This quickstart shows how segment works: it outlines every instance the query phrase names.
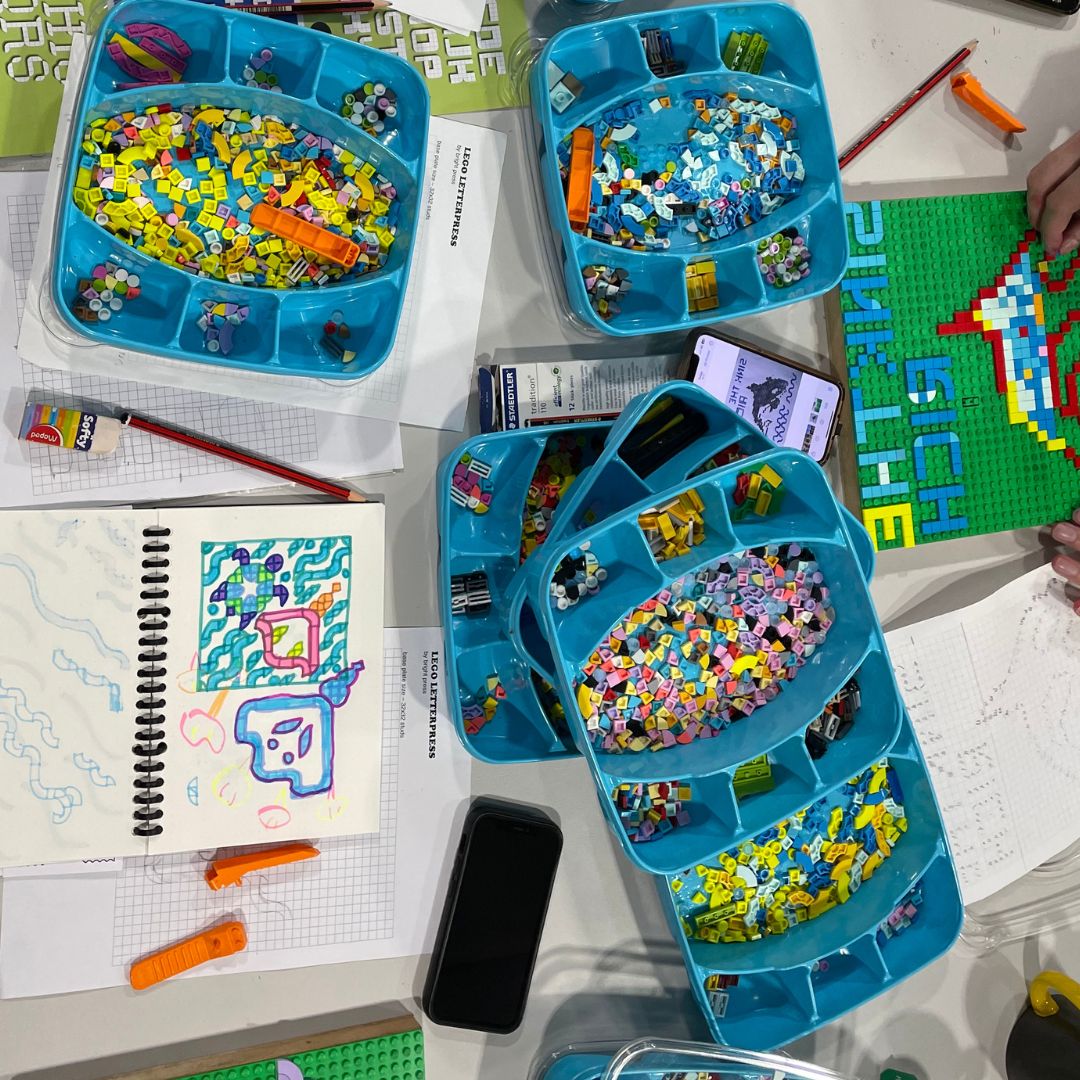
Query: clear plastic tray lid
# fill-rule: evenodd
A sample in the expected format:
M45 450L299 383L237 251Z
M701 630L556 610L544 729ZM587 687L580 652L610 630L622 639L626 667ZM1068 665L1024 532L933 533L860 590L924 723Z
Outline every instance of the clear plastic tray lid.
M708 1080L852 1080L828 1069L773 1053L760 1053L693 1043L644 1038L629 1044L616 1053L602 1076L602 1080L661 1080L697 1080L702 1072Z
M533 1080L572 1078L576 1080L855 1080L849 1076L777 1053L761 1053L721 1047L711 1044L646 1037L620 1047L611 1043L576 1044L565 1047L537 1063L532 1074Z
M1060 854L993 895L966 908L961 938L974 951L987 952L1013 941L1080 921L1080 841Z

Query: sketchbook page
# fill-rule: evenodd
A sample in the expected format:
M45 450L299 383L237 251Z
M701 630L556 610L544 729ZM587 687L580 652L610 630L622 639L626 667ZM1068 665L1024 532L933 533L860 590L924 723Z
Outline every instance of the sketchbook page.
M1024 575L975 605L885 635L902 691L930 769L958 869L965 905L984 899L1041 864L1080 838L1080 730L1075 723L1076 703L1080 698L1080 623L1060 581L1047 565Z
M100 511L5 512L0 523L0 863L11 865L114 856L143 850L132 833L133 759L131 753L136 699L138 622L135 610L141 572L141 523L147 514L128 510Z
M384 512L381 504L295 505L160 511L160 524L170 530L169 628L166 721L166 797L163 835L150 843L152 853L374 831L379 821L380 749L379 727L383 636Z

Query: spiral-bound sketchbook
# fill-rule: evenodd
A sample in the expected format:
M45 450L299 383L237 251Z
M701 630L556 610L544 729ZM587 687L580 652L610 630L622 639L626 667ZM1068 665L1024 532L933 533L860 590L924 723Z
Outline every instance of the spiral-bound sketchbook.
M0 523L0 865L178 851L377 831L379 808L384 529L381 505L295 505L282 506L6 512Z

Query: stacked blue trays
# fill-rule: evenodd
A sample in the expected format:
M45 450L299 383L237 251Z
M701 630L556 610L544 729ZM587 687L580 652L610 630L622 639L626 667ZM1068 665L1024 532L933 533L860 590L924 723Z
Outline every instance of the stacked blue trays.
M112 9L99 30L90 55L74 123L60 205L51 279L56 308L75 331L103 343L234 369L353 381L376 370L391 352L402 308L414 248L427 141L429 97L421 75L407 63L382 51L263 17L181 0L125 0ZM84 127L91 120L162 103L231 107L272 115L328 138L370 163L396 187L400 208L396 237L383 268L321 287L283 290L240 285L194 276L137 252L88 218L75 206L72 197ZM181 82L120 91L119 84L130 81L104 48L127 24L154 22L174 30L192 49ZM111 260L140 275L142 295L108 322L82 323L72 312L77 286L96 264ZM368 81L385 83L397 96L397 112L377 139L341 117L343 96ZM206 351L198 322L204 299L248 305L249 318L237 328L229 356ZM356 359L346 365L320 346L324 325L337 311L349 327ZM244 86L243 70L252 55L267 47L274 51L273 67L282 92Z
M852 1009L941 955L955 940L963 916L960 895L933 790L896 683L867 586L873 560L865 531L838 505L819 466L801 453L761 446L761 436L727 408L689 384L673 383L634 400L611 429L594 463L566 493L551 523L548 540L518 566L522 498L551 429L480 437L454 452L440 474L441 582L448 653L458 660L451 693L477 685L488 672L524 687L507 693L481 751L477 737L464 742L485 760L515 760L499 752L522 746L522 731L548 734L548 749L567 754L567 736L587 760L606 819L632 862L656 876L670 929L680 942L694 993L718 1043L760 1050L788 1042ZM610 754L595 748L576 704L576 675L595 648L624 615L675 579L734 551L794 541L811 548L834 598L836 619L825 641L782 692L753 716L709 740L641 754ZM909 827L890 857L844 906L783 934L748 943L712 944L686 938L670 883L678 872L711 859L840 789L853 777L887 756L898 777ZM704 436L645 478L635 474L619 453L634 427L666 396L708 417ZM618 786L675 779L691 784L690 822L644 844L630 841L611 796ZM686 555L657 564L637 523L639 515L691 488L704 503L705 539ZM862 700L851 731L815 761L806 747L805 731L828 701L855 675ZM550 584L562 559L586 545L608 574L599 592L562 611L551 602ZM474 515L445 499L448 470L466 451L493 467L490 514ZM739 474L767 465L781 476L785 496L777 513L734 520L729 510ZM487 616L452 616L449 604L449 575L490 567L493 605ZM538 703L530 722L522 722L529 680L505 673L539 671L556 687L568 730L557 740ZM770 791L737 799L732 782L737 767L768 754L774 785ZM918 882L925 897L917 919L900 935L879 938L879 926ZM714 1014L706 981L712 975L739 976L723 1015ZM699 473L715 454L737 443L751 457ZM562 428L575 433L598 426Z
M659 492L692 474L715 454L736 445L749 456L774 449L758 430L701 389L687 382L673 382L640 398L615 422L556 425L476 436L461 444L440 466L437 483L440 541L439 596L448 653L452 659L447 672L453 718L460 738L474 756L489 763L519 763L562 758L578 754L568 728L554 729L547 715L538 680L555 681L550 651L530 606L525 605L519 551L523 509L528 486L548 444L570 435L595 447L595 463L578 476L556 509L549 530L549 543L582 527L586 516L595 521L624 509L650 492ZM618 452L640 417L661 398L672 398L707 419L707 431L676 459L642 480L624 464ZM466 454L491 468L492 500L488 512L479 516L455 506L450 497L453 469ZM474 692L493 673L499 673L506 696L499 709L508 722L486 725L474 735L467 734L461 708L462 694ZM484 614L454 615L451 602L451 578L481 570L486 572L492 603ZM873 572L874 550L866 532L846 510L841 509L867 580ZM530 555L530 561L542 558L542 549Z
M632 15L568 28L555 35L541 53L530 76L530 94L537 135L538 160L543 196L572 313L588 326L617 337L681 329L767 310L824 293L836 285L844 273L848 251L837 155L812 35L804 19L785 3L761 2L702 6ZM597 124L605 112L639 100L644 111L632 121L643 137L660 146L686 140L671 120L672 108L651 113L649 102L667 96L674 103L690 96L731 93L777 106L794 114L806 177L800 192L772 213L724 238L701 243L694 235L676 229L667 250L634 251L595 240L570 228L558 149L577 127ZM760 240L792 227L799 230L812 252L811 274L782 290L766 284L757 267L756 246ZM606 320L594 310L584 284L583 267L599 264L628 271L633 288L619 302L622 312ZM727 69L721 58L731 32L758 31L768 39L769 49L760 75ZM702 311L690 311L685 279L686 265L714 259L719 306ZM650 29L669 34L675 61L685 65L685 73L659 80L648 66L641 35ZM553 110L548 80L558 76L556 70L574 75L584 89L562 113Z

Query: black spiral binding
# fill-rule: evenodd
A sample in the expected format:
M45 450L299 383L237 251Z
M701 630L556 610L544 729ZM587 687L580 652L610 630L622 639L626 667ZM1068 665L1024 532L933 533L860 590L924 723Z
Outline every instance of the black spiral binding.
M133 752L136 756L134 788L134 835L148 838L162 834L164 771L163 756L166 750L163 712L168 638L167 633L170 610L165 603L169 598L169 528L155 526L144 529L142 590L140 594L138 671L137 732Z

